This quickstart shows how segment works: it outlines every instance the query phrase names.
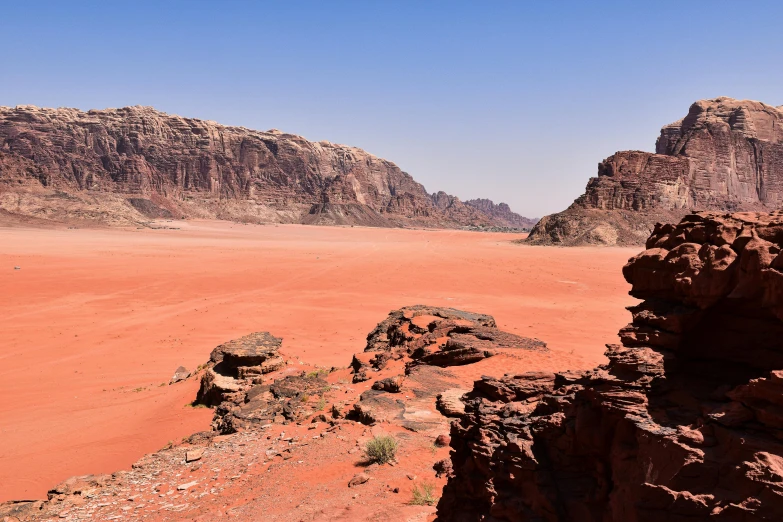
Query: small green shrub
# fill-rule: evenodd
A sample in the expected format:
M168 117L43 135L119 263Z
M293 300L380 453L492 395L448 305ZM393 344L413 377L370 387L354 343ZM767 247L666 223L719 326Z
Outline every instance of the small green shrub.
M434 494L434 485L427 482L423 482L420 487L414 484L412 495L413 495L410 504L413 505L424 506L422 505L432 506L437 503L438 499Z
M327 402L325 397L320 397L318 401L315 405L315 411L320 411L324 409L325 407Z
M323 369L319 369L314 371L313 371L306 374L306 378L310 379L314 379L319 377L322 375L328 375L330 371Z
M377 436L368 442L365 449L365 454L370 461L384 464L394 460L398 447L398 443L394 437L389 435Z

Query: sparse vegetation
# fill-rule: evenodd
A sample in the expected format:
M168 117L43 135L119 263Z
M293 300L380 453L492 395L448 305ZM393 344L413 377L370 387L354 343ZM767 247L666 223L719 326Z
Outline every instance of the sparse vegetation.
M207 408L209 407L205 405L200 403L196 403L195 401L188 403L184 406L187 408L192 408L196 409L201 408Z
M306 378L310 379L314 379L318 378L322 375L326 376L327 375L329 374L329 371L324 369L317 369L317 370L310 372L306 374Z
M327 401L325 397L320 397L318 401L315 406L315 411L319 411L323 410L326 406Z
M309 395L303 395L300 397L300 401L303 403L307 403L309 400Z
M381 436L377 436L368 442L365 449L365 453L368 459L372 462L376 462L380 464L385 464L395 459L396 454L398 447L398 443L394 437L389 435L385 435Z
M419 485L414 484L412 496L410 503L412 505L424 506L422 505L432 506L437 503L438 499L434 494L435 486L428 482L424 482Z

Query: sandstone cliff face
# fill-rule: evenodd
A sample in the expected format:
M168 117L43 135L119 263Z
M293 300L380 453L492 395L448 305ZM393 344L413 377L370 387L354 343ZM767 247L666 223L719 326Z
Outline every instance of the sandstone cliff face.
M455 476L448 482L438 509L440 521L573 521L632 522L668 520L764 521L783 520L783 267L783 214L737 213L725 216L707 213L687 216L677 225L657 225L644 252L631 259L622 272L632 286L631 294L644 302L630 309L634 321L619 332L623 346L608 346L609 363L583 374L511 374L499 379L486 377L475 383L462 420L452 425L452 459Z
M220 125L214 122L168 115L145 106L103 110L47 109L25 106L14 108L0 107L0 208L12 213L55 220L79 219L117 224L139 223L154 218L208 217L255 222L285 222L319 224L362 224L376 226L422 225L447 227L499 225L492 218L450 196L430 196L421 185L394 164L354 147L311 141L275 130L264 132Z
M691 210L717 210L726 211L775 210L783 203L783 109L753 101L719 98L693 103L686 117L663 128L656 144L656 153L633 151L618 152L599 164L597 177L591 178L584 194L565 211L543 218L531 232L529 242L536 244L642 244L656 222L678 219Z
M502 203L495 204L492 200L486 199L474 199L463 202L467 205L477 209L508 227L529 230L536 224L538 220L525 217L513 212L506 203Z

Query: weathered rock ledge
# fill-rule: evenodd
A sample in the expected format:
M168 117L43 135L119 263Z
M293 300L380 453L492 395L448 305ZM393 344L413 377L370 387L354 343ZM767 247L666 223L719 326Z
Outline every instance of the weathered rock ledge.
M513 373L500 379L486 377L476 382L466 401L466 413L452 425L451 439L453 472L438 507L439 520L460 522L485 521L633 522L712 520L726 522L783 520L783 254L783 212L687 215L679 224L657 226L643 252L630 260L623 271L635 297L645 300L630 309L634 321L619 332L623 344L608 346L609 363L582 374Z
M324 369L285 359L281 351L284 341L266 332L253 333L215 347L207 363L183 379L200 378L200 387L194 404L214 407L212 431L198 433L141 458L129 471L72 478L50 490L47 500L0 503L0 520L7 522L50 520L141 520L151 516L157 520L212 520L230 513L240 519L299 520L312 516L307 504L314 491L329 491L325 504L340 499L321 520L421 519L435 509L429 505L411 506L397 495L370 508L352 492L354 488L370 489L375 499L399 492L399 483L410 488L417 475L441 485L451 470L447 454L449 421L464 414L463 396L470 382L481 374L481 363L491 357L507 357L510 365L520 350L545 353L544 342L499 331L492 316L451 309L418 305L394 311L368 335L366 351L356 355L351 367ZM362 447L372 434L391 431L403 443L398 464L381 469L362 463ZM456 366L463 370L476 366L470 378L448 371ZM292 505L278 502L281 495L301 499ZM299 484L298 475L306 467L313 476ZM339 471L320 476L327 467ZM397 487L382 486L396 480ZM365 471L356 475L357 466Z

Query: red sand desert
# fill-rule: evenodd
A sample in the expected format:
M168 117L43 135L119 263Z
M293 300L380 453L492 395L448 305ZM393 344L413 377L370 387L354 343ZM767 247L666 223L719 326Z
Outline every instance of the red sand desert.
M329 367L348 365L352 354L363 349L365 336L390 310L417 303L460 308L494 315L501 329L546 341L551 352L530 354L530 369L590 368L603 360L604 343L616 342L616 331L629 320L624 307L634 303L619 269L639 249L530 247L511 242L521 235L470 232L297 226L258 226L196 221L163 224L181 229L111 230L0 228L0 289L0 327L3 337L0 359L0 395L7 398L0 407L0 500L43 497L51 486L72 475L110 472L127 467L143 455L195 431L208 429L213 411L186 407L196 394L197 380L166 386L179 364L191 370L205 361L216 344L262 329L284 338L283 351L287 357Z

